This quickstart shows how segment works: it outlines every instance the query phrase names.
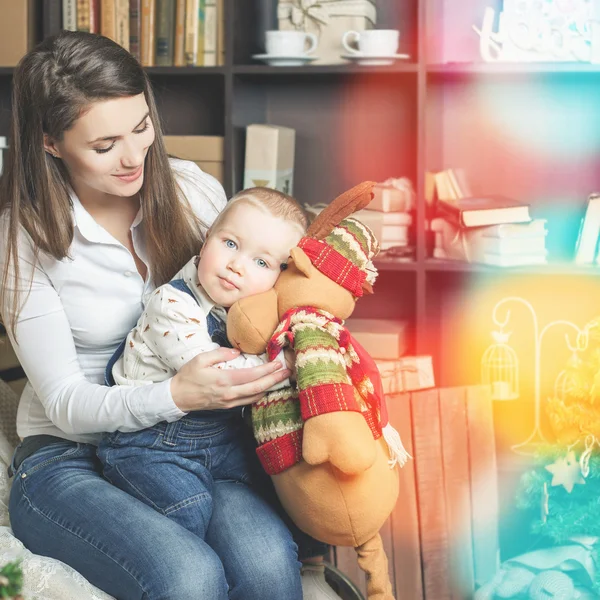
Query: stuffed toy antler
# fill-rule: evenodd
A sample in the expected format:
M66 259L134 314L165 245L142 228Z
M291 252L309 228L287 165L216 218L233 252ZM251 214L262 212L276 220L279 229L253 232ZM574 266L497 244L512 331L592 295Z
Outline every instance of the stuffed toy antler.
M320 240L324 239L333 229L337 225L345 218L367 206L374 197L372 189L376 182L366 181L356 186L337 197L335 201L330 204L318 214L308 229L305 237L310 237Z

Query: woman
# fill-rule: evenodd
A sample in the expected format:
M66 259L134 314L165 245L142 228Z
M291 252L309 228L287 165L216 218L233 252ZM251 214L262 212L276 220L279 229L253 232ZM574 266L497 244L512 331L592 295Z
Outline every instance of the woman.
M29 381L20 402L17 420L18 433L24 440L15 453L12 466L15 476L10 499L11 523L15 534L32 552L53 557L72 566L96 586L119 599L301 599L298 553L288 530L267 502L246 486L224 482L214 489L214 511L205 542L170 520L102 479L95 445L103 431L135 431L163 421L175 421L189 411L235 407L251 403L269 387L290 375L273 362L253 369L220 371L210 365L233 358L234 350L221 349L196 357L167 382L140 387L104 387L102 373L111 354L136 322L144 302L155 287L168 281L197 251L206 230L226 201L221 185L188 162L168 159L161 135L157 111L147 77L135 59L109 39L80 32L64 32L43 42L23 59L14 74L10 147L0 190L0 264L2 268L0 303L3 320Z

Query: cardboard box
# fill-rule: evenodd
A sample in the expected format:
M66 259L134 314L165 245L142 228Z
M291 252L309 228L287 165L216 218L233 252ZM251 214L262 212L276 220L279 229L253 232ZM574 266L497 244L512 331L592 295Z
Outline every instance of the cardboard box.
M432 360L432 356L407 356L394 360L375 360L381 376L385 394L391 394L426 389L435 387L435 381Z
M168 153L179 158L193 161L205 172L215 177L220 183L224 183L224 138L221 136L171 136L167 135L163 137Z
M16 66L22 57L33 47L35 40L35 8L37 3L33 0L0 0L0 67L9 67Z
M243 189L254 187L266 187L278 190L287 194L293 194L293 175L295 151L295 130L290 128L272 125L253 124L248 126L246 132L245 165Z
M280 30L302 30L316 35L318 39L318 46L313 55L318 59L311 64L342 64L347 62L340 57L348 53L342 45L342 38L345 32L349 30L359 31L374 28L376 21L376 10L375 3L370 0L332 0L325 2L313 2L309 0L279 0L278 5L278 24Z
M405 353L407 348L406 332L407 326L406 322L380 319L356 319L349 319L344 323L352 335L374 359L397 359Z

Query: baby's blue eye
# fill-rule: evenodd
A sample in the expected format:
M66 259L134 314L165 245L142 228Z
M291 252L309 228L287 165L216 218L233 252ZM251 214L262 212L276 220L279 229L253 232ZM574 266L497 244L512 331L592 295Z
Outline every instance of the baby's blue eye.
M256 259L256 264L261 268L267 268L268 266L268 265L265 260L258 258L260 259Z
M233 241L229 239L228 238L225 242L226 247L230 249L235 249L237 248L237 244Z

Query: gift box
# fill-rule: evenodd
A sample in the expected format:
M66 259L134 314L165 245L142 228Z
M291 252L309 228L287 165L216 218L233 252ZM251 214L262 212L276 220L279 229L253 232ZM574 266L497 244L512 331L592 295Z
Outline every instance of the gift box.
M365 350L375 359L396 359L401 356L406 352L407 344L407 322L381 319L366 319L354 318L346 320L345 324L352 335Z
M380 373L383 385L384 393L389 394L399 393L431 388L435 386L432 358L431 356L421 355L423 356L407 356L394 360L375 360L376 365Z
M311 64L341 64L346 62L341 56L347 53L342 44L342 38L345 32L351 30L359 31L373 28L376 22L376 10L374 2L367 0L279 0L278 5L278 24L280 30L297 30L315 34L319 42L314 55L318 58Z
M414 189L410 181L406 178L399 178L397 179L390 179L373 187L373 192L374 196L367 209L371 210L385 212L409 212L414 208L415 202L415 194Z
M222 185L224 181L224 138L221 136L183 136L165 135L163 137L167 151L171 155L183 159L195 162L199 166L201 170L215 177Z

